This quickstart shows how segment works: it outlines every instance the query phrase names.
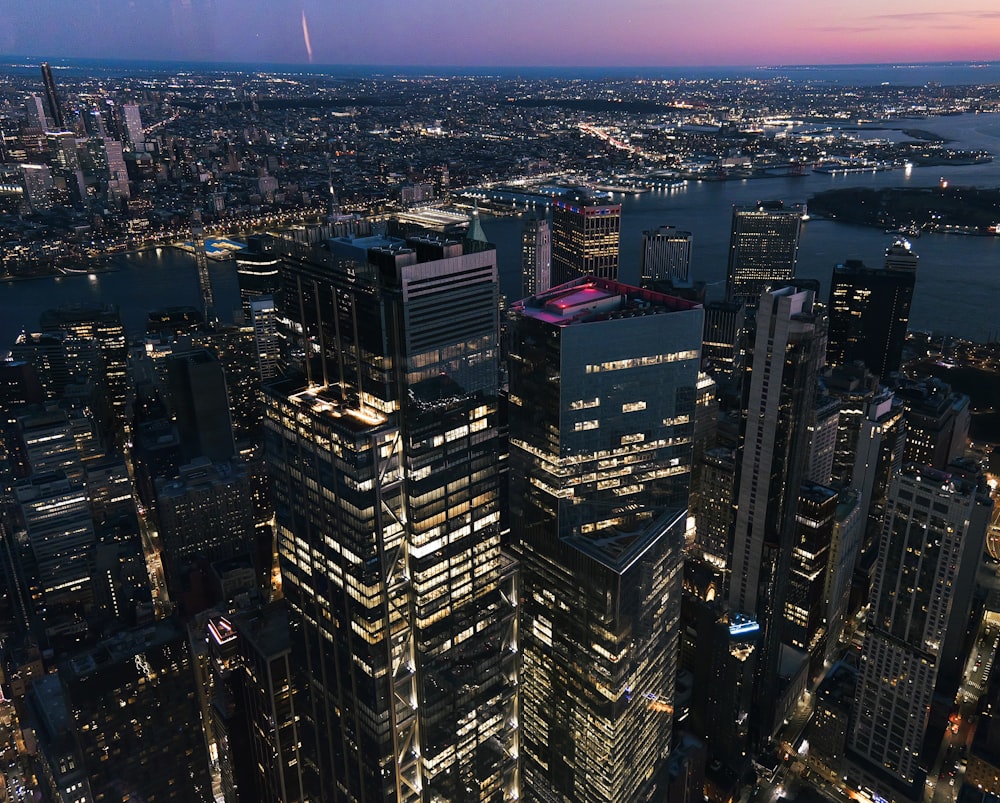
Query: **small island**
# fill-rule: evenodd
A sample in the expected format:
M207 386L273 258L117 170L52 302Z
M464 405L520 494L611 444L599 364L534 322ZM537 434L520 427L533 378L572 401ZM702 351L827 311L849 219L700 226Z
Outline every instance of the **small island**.
M1000 189L987 189L971 187L950 187L944 186L929 188L886 188L882 189L852 188L828 190L815 195L808 200L809 214L843 222L884 228L888 231L900 231L916 237L922 232L934 232L976 235L1000 235Z

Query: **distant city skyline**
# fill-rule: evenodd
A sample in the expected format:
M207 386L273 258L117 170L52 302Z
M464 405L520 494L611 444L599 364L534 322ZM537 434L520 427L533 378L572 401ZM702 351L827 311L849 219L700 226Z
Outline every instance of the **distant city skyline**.
M571 4L569 0L509 0L501 6L430 0L375 0L242 2L238 0L41 0L0 10L0 53L39 58L84 58L312 64L495 66L732 66L1000 60L1000 11L981 0L957 0L946 8L930 0L844 1L834 8L789 0L773 0L749 8L736 0L709 0L696 6L662 4L651 0L622 0L616 3Z

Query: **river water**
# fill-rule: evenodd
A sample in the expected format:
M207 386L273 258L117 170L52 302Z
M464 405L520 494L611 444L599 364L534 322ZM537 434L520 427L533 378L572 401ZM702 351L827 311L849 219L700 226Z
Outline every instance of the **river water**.
M936 186L943 177L953 186L1000 187L1000 159L988 164L959 167L927 167L870 174L832 175L823 174L718 182L692 182L683 188L623 197L620 279L633 284L638 280L641 231L669 224L693 232L692 278L710 283L710 298L721 294L726 271L732 205L777 198L790 203L805 201L816 192L837 187ZM147 311L158 307L201 304L193 256L171 248L118 256L115 270L98 274L40 278L0 283L0 351L23 329L36 328L40 314L50 307L76 302L98 302L119 304L127 330L136 333L143 331ZM1000 334L997 305L1000 300L1000 238L934 234L912 241L920 260L910 320L912 329L939 331L977 340L996 339ZM834 265L852 257L877 266L892 238L878 229L814 219L804 224L799 254L798 276L820 280L824 297ZM1000 114L922 119L899 125L929 130L953 141L955 148L983 148L1000 156ZM518 296L521 217L495 218L483 216L483 229L496 245L502 292L510 298ZM210 263L217 313L225 320L240 306L234 263Z

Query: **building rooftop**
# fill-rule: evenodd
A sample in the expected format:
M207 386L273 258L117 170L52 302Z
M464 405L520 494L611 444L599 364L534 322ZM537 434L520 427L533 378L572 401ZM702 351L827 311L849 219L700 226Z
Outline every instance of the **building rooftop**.
M587 323L614 318L685 311L701 307L698 303L650 290L627 285L616 281L591 277L582 277L513 304L514 310L526 316L560 326L576 323Z

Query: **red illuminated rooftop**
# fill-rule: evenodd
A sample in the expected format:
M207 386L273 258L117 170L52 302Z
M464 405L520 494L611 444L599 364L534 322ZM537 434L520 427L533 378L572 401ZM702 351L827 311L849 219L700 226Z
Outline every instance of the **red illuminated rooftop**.
M651 290L635 287L612 280L593 277L582 277L517 302L513 306L514 310L524 315L546 321L560 326L634 314L659 314L691 310L700 307L698 303Z

